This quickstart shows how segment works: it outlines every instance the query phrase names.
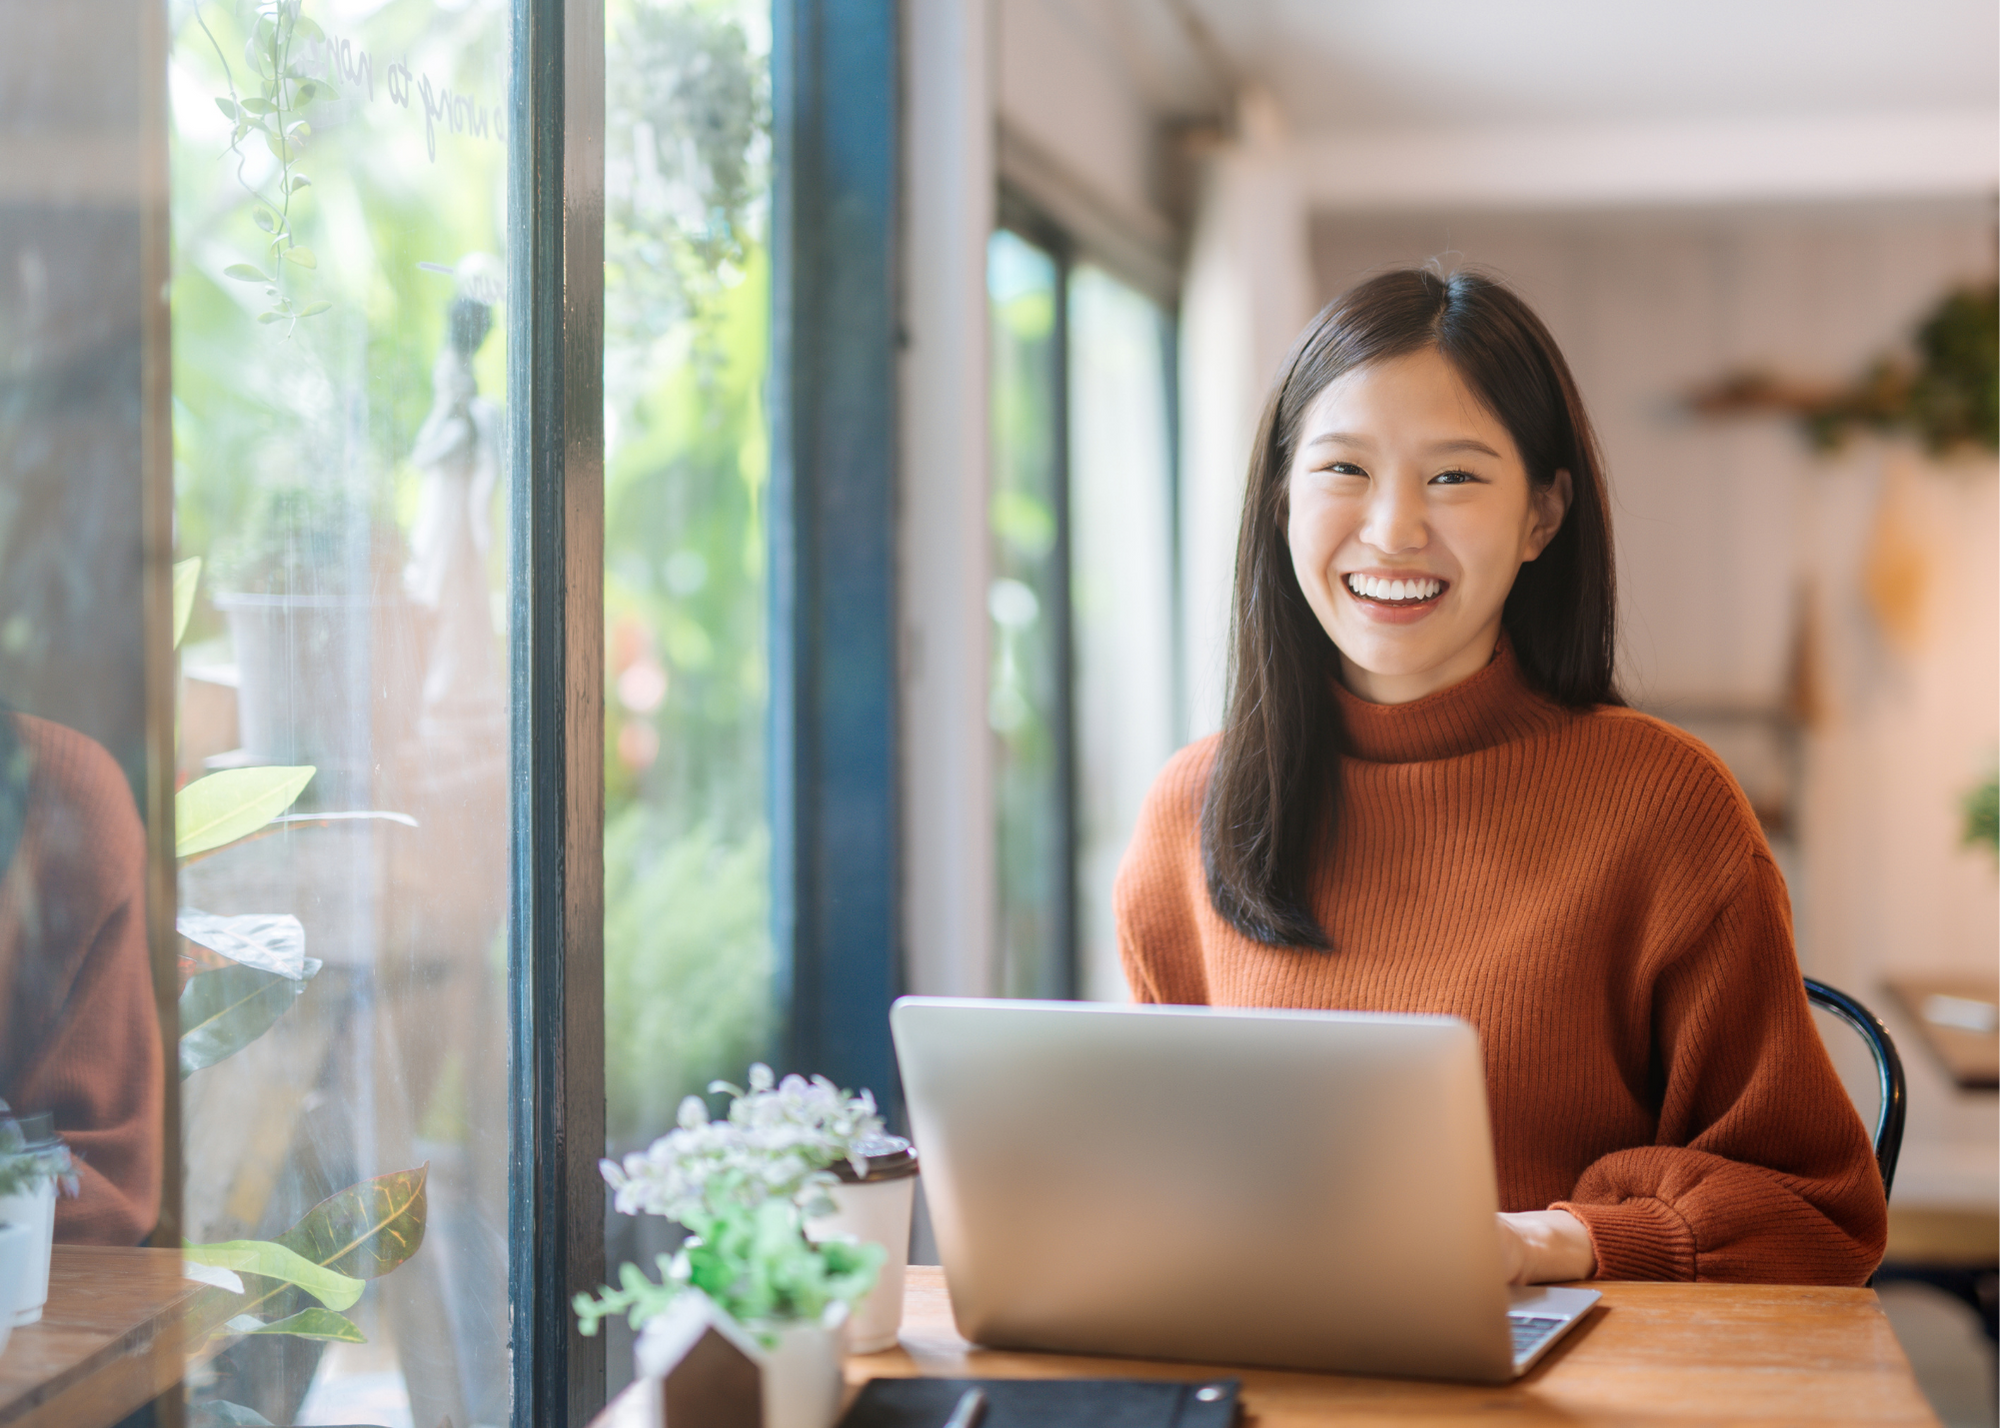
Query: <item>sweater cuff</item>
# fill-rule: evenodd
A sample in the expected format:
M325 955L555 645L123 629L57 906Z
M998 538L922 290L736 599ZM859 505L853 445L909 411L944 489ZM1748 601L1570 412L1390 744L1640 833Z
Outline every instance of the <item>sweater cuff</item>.
M1596 1261L1595 1278L1620 1280L1691 1281L1697 1279L1695 1239L1688 1224L1667 1202L1654 1198L1632 1198L1616 1204L1583 1204L1559 1200L1549 1208L1569 1212L1584 1224L1591 1240Z

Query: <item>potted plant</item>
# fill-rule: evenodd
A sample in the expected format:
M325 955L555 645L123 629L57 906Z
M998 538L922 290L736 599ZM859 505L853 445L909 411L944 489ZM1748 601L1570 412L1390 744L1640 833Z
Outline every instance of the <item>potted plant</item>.
M46 1115L16 1119L0 1101L0 1342L9 1327L38 1321L46 1304L52 1243L55 1199L59 1188L74 1196L78 1188L71 1154L53 1132L52 1118Z
M823 1077L776 1079L767 1066L752 1066L747 1090L717 1081L710 1089L733 1096L727 1117L713 1121L699 1096L683 1100L677 1129L619 1163L607 1160L600 1165L619 1212L661 1214L690 1233L677 1254L659 1256L659 1283L628 1262L621 1270L621 1285L574 1301L583 1334L594 1334L601 1319L622 1312L642 1334L634 1354L641 1377L659 1377L661 1345L646 1328L683 1295L701 1294L760 1351L764 1428L829 1428L839 1408L841 1331L849 1312L873 1286L886 1252L848 1237L808 1238L808 1222L834 1213L832 1165L847 1161L859 1177L867 1174L867 1148L882 1136L882 1124L868 1091L852 1096Z

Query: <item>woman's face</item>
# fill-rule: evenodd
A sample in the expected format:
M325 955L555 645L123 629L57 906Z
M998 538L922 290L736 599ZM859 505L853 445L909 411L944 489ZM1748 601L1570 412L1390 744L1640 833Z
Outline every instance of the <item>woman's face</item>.
M1536 491L1509 432L1434 348L1350 370L1321 392L1304 416L1289 481L1288 541L1297 578L1321 625L1340 651L1343 684L1372 703L1406 703L1456 683L1484 667L1497 644L1503 606L1521 564L1540 555L1559 527L1571 493L1568 472Z

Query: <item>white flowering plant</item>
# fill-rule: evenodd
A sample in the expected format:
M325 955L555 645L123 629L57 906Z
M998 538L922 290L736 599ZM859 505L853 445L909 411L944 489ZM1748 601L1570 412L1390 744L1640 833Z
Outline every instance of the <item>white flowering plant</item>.
M593 1335L602 1318L624 1312L636 1329L688 1289L699 1290L745 1325L818 1319L832 1303L854 1304L872 1288L883 1256L882 1247L845 1240L809 1241L805 1221L833 1210L828 1190L837 1180L828 1168L844 1161L865 1175L867 1144L884 1133L871 1092L845 1092L824 1077L775 1076L767 1065L751 1066L746 1089L718 1080L709 1089L733 1097L725 1119L711 1120L701 1097L689 1096L681 1104L678 1128L619 1163L606 1159L599 1165L621 1214L656 1214L680 1223L691 1235L676 1255L658 1257L662 1280L654 1283L634 1264L622 1266L620 1288L605 1288L597 1299L578 1294L574 1304L583 1334Z

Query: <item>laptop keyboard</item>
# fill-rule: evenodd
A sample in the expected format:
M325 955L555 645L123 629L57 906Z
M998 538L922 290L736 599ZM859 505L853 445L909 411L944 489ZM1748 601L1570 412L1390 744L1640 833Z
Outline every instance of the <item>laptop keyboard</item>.
M1518 1361L1532 1354L1567 1322L1564 1318L1510 1314L1509 1319L1512 1337L1513 1356Z

